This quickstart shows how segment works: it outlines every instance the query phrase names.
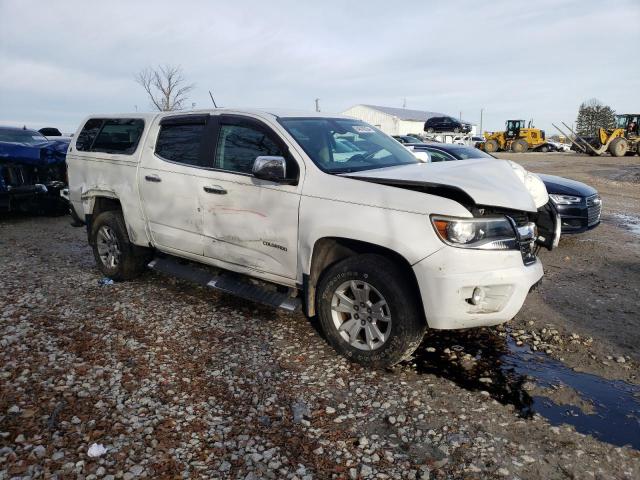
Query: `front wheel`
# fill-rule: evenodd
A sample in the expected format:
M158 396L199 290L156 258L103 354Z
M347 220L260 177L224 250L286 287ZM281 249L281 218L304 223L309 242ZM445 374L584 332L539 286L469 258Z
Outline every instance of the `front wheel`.
M628 144L625 138L620 137L613 140L609 146L609 150L612 156L619 157L625 156L627 152L628 148Z
M322 276L318 286L317 300L319 319L327 340L336 351L350 360L371 368L384 368L395 364L409 357L422 341L426 326L414 286L407 280L407 276L395 263L380 255L366 254L347 258L330 267Z
M528 145L526 141L522 140L515 140L512 144L511 148L514 153L524 153L528 150Z
M498 150L498 144L496 140L489 140L485 142L484 147L485 151L490 153L495 152Z
M130 242L122 214L118 211L107 211L98 215L93 222L90 237L95 259L99 268L104 275L116 281L128 280L134 278L144 271L145 266L150 259L150 249L136 246Z

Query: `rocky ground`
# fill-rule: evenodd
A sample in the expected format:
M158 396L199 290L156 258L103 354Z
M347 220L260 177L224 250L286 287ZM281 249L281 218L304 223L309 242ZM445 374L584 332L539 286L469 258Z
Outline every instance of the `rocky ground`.
M606 430L585 436L582 421L599 415L625 426L614 430L640 433L640 391L637 386L640 240L615 214L640 215L638 183L609 177L634 166L630 161L603 157L604 166L594 174L590 157L529 155L518 157L530 170L561 174L597 185L605 199L604 224L594 231L563 243L558 251L543 256L547 277L539 290L531 294L522 312L506 327L454 333L429 333L413 359L388 371L369 371L339 358L320 336L316 324L300 315L283 313L151 273L129 283L103 284L82 230L70 228L65 218L0 217L0 479L49 477L99 479L170 478L258 478L565 479L640 479L640 451ZM614 410L589 400L590 380L601 390L619 392L629 409L616 418Z

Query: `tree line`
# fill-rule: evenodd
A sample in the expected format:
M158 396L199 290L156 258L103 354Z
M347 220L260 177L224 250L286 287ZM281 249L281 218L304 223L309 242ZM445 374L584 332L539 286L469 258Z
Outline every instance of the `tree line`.
M605 105L594 98L580 104L576 121L576 133L581 136L594 136L599 128L611 129L615 127L615 111L609 106Z

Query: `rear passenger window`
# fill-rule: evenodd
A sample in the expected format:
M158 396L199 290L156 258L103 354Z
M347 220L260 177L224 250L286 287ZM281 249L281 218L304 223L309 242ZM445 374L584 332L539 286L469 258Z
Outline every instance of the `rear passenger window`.
M205 167L209 167L206 160L201 153L202 144L204 136L205 126L204 122L197 124L172 124L162 125L158 137L156 145L155 153L159 156L167 160L190 165Z
M144 128L144 121L140 119L107 119L94 142L90 150L94 151L108 153L125 154L129 155L135 152Z
M89 151L101 127L102 127L103 119L89 119L81 131L76 141L76 149L80 151Z
M246 126L230 125L221 125L216 153L215 164L215 168L230 171L242 173L251 174L255 159L259 156L284 156L283 152L269 136L264 132L258 129Z

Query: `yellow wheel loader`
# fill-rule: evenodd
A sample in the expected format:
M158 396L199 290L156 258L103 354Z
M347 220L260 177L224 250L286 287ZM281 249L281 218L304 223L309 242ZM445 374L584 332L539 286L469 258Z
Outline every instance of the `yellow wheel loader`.
M608 152L615 157L630 155L640 154L640 114L623 114L615 116L615 128L611 129L598 128L595 138L590 141L579 136L562 121L563 125L571 131L579 142L572 140L573 143L578 146L579 150L593 156L598 156ZM555 128L562 132L558 127L554 125Z
M529 150L533 150L548 151L549 147L545 139L545 135L544 131L532 126L532 120L526 127L525 120L507 120L505 131L493 132L485 132L484 150L489 153L499 151L512 151L516 153L523 153Z
M616 116L616 125L614 129L598 128L597 139L600 144L595 150L598 156L608 150L612 156L619 157L629 154L633 155L637 153L640 155L640 139L639 128L640 114L624 114Z

